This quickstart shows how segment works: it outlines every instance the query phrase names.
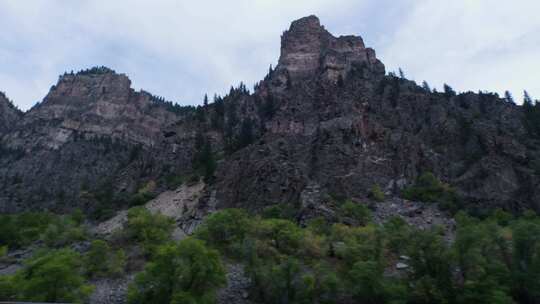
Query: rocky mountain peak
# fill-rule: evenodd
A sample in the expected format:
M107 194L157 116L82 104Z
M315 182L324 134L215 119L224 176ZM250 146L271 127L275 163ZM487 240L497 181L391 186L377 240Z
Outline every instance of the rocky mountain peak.
M286 74L293 79L304 78L322 74L323 78L332 81L336 81L341 75L344 79L353 68L362 68L366 67L378 75L384 75L384 65L376 58L375 51L370 48L366 48L361 37L357 36L345 36L335 37L321 25L318 17L312 15L297 20L292 23L289 29L282 34L281 49L281 54L277 69Z
M109 68L103 67L97 67L75 73L67 73L61 76L57 84L51 88L51 90L44 100L44 103L86 103L103 99L121 103L127 101L131 92L131 80L124 74L118 74Z
M309 15L311 16L304 17L292 22L289 31L293 32L296 31L306 31L313 30L315 31L320 30L324 30L324 26L321 26L320 21L318 17L314 15Z
M5 140L10 146L28 149L36 145L57 149L81 136L86 138L103 137L108 137L148 146L154 145L158 140L162 128L177 120L176 115L170 111L162 104L154 102L151 94L144 92L136 92L131 87L131 81L126 75L117 73L110 69L103 67L97 67L75 73L66 73L61 75L57 84L53 86L42 102L27 112L17 127L18 133ZM33 130L39 130L37 136Z

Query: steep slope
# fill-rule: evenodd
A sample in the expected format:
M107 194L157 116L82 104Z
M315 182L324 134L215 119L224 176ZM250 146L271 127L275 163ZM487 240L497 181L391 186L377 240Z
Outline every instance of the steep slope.
M10 130L18 121L22 115L22 112L15 107L3 92L0 92L0 136Z

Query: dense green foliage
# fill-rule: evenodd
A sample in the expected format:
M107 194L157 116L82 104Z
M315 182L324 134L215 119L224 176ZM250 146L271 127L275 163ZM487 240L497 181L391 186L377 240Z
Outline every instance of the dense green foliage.
M60 216L44 212L31 212L9 215L0 215L0 246L6 246L12 249L26 246L38 240L42 240L48 247L55 247L64 246L75 241L79 241L86 238L86 234L79 210L71 215Z
M525 115L525 119L524 123L528 130L531 135L535 136L540 136L540 102L536 101L532 102L534 101L527 91L525 91L523 101L523 110Z
M141 244L145 252L149 255L153 253L160 245L164 244L170 240L172 232L174 228L174 222L172 219L160 214L154 214L142 207L133 207L128 212L128 220L125 229L129 238L132 239Z
M340 211L342 216L354 220L356 224L365 225L370 222L371 218L371 213L367 206L363 204L355 203L349 200L340 206Z
M15 215L0 215L0 244L8 246L10 248L14 248L27 245L39 238L41 234L53 220L54 216L48 213L23 213Z
M126 261L126 256L124 250L120 249L116 251L112 251L108 243L102 240L94 240L84 258L86 274L91 277L116 277L123 274Z
M128 290L129 303L214 303L217 289L224 286L226 280L222 259L244 264L245 273L251 281L249 296L252 301L264 303L538 303L540 299L540 218L531 211L518 218L498 209L482 220L460 212L456 216L456 229L450 232L437 227L425 231L409 225L399 217L392 218L381 225L372 224L369 209L363 204L345 200L336 211L337 223L331 223L326 219L316 218L299 225L289 208L270 207L260 216L236 209L223 210L209 215L193 236L175 243L171 235L174 225L171 219L138 206L129 210L128 219L121 233L121 241L93 240L89 248L79 253L69 248L71 243L43 241L48 229L70 230L64 227L81 227L83 219L79 212L69 216L36 213L5 217L9 225L2 223L3 235L14 230L10 225L17 223L22 236L9 238L11 246L22 246L37 241L43 249L36 251L14 275L0 277L0 299L27 301L53 301L83 302L92 290L87 280L108 277L122 276L125 268L140 271ZM441 185L426 175L417 185L420 195L439 194Z
M224 270L218 252L207 248L202 241L188 238L176 244L168 244L160 247L151 261L146 266L144 270L136 276L134 283L130 285L128 293L128 303L189 303L198 304L213 303L215 299L215 290L226 283Z
M399 218L393 218L380 227L366 221L355 227L338 223L331 225L321 219L312 220L304 229L286 219L270 219L250 216L243 211L231 209L211 214L196 235L228 257L243 263L252 282L250 297L262 303L342 303L352 301L364 303L537 303L540 299L540 217L530 214L517 219L499 209L483 221L461 213L457 214L457 227L454 243L447 241L443 229L420 230L410 226ZM399 272L395 268L400 256L405 256L406 269ZM345 209L351 208L354 203L344 203Z
M215 158L213 153L210 139L200 133L197 133L195 145L196 152L194 156L193 163L193 167L196 172L203 177L205 182L210 182L213 180L214 172L217 166Z
M7 300L18 300L48 302L82 302L92 292L92 286L86 285L83 275L83 267L80 254L68 249L60 249L56 250L39 252L30 259L26 261L24 267L14 275L0 278L0 298Z

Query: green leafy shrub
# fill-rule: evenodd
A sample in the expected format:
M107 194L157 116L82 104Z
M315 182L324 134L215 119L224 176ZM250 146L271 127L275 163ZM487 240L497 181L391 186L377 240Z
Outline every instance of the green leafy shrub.
M521 217L515 217L501 211L496 211L489 217L482 220L468 216L463 211L456 215L455 241L450 243L444 236L446 232L439 228L423 230L410 226L402 218L392 218L381 226L370 224L363 226L353 226L342 224L329 225L325 219L312 219L304 229L296 223L282 219L262 219L257 216L249 216L241 211L219 211L213 220L216 229L226 231L213 233L210 239L206 224L201 227L204 233L196 233L197 237L209 240L209 245L219 249L226 257L245 264L245 271L251 280L250 299L262 303L454 303L537 303L540 299L540 224L540 219L534 212L528 212ZM240 225L250 228L244 230L234 226L234 218L238 218ZM398 276L383 275L388 271L398 271ZM404 268L397 269L398 263L405 264ZM182 296L176 298L184 300L191 298Z
M58 250L40 252L25 262L24 267L11 278L12 289L10 293L13 300L25 301L48 302L83 302L93 290L92 286L86 285L82 273L82 260L80 255L72 250L68 249L60 249Z
M512 284L512 292L517 300L524 303L535 303L540 301L540 218L529 216L511 224L512 228Z
M404 189L402 195L405 199L424 202L433 203L437 202L440 203L442 208L455 212L459 206L458 198L453 188L437 179L432 173L426 172L419 177L414 185Z
M129 202L130 207L131 206L138 206L143 205L149 201L156 197L155 191L156 187L156 185L155 181L149 181L134 194L131 198Z
M490 219L494 220L498 224L502 226L506 226L510 224L513 220L514 219L513 215L499 208L498 208L493 211L493 212L490 217Z
M441 196L446 190L443 184L431 173L427 172L418 177L417 181L414 185L403 190L402 194L404 198L411 200L415 200L425 202L437 202Z
M47 246L54 247L64 246L69 243L85 239L86 235L85 227L81 225L82 220L78 214L70 215L56 215L45 212L28 212L26 213L7 215L0 215L0 244L4 244L12 248L17 248L26 246L40 239L44 241Z
M457 215L458 227L456 234L456 238L453 246L460 277L466 281L458 295L459 301L463 303L467 303L488 301L490 303L510 303L509 290L506 283L509 279L510 271L494 253L498 252L501 248L498 238L503 228L497 225L495 221L490 220L481 222L471 218L462 213Z
M287 220L279 219L266 219L258 222L253 231L253 236L269 247L273 248L279 252L285 254L292 254L298 250L303 236L303 231L295 224Z
M392 217L383 224L383 230L386 249L391 253L398 256L406 253L409 241L411 237L412 229L402 218L398 217Z
M348 200L340 207L340 211L342 216L350 218L356 221L360 225L364 225L368 224L371 220L371 213L367 206L363 204L357 203L351 202L353 201Z
M87 238L87 234L85 228L81 226L70 217L68 216L63 216L58 218L47 226L40 238L47 246L52 247L61 247L74 242L79 241L85 240Z
M300 296L303 294L305 300L311 299L314 287L310 280L303 280L301 271L300 273L301 266L298 260L292 257L288 257L279 262L271 264L260 262L255 265L251 265L248 271L253 282L257 300L267 303L293 303L300 302Z
M6 245L4 246L0 246L0 260L4 258L6 255L7 257L8 250L8 246Z
M1 276L0 277L0 299L5 300L3 301L16 300L17 292L17 291L13 278L13 276L7 275L3 275Z
M83 224L85 220L85 216L81 209L76 208L70 215L70 218L74 221L77 226L79 226Z
M38 212L26 212L26 213L7 215L0 215L0 244L4 244L12 248L17 248L28 245L33 242L39 239L42 233L50 223L54 222L58 217L50 213Z
M129 286L128 295L128 303L215 303L215 291L226 283L225 273L218 252L207 248L202 241L188 237L176 244L169 244L161 246L157 251L151 262L147 264L144 270L136 276L134 282Z
M383 276L384 268L374 261L357 261L352 267L347 275L348 275L351 292L358 303L383 303L387 302L387 298Z
M385 195L379 185L376 184L371 188L370 193L370 197L374 200L378 202L383 202L385 198Z
M410 291L413 301L419 303L440 303L449 302L453 300L455 293L452 278L452 258L450 250L445 244L438 231L416 231L412 236L410 240L410 245L408 249L409 262L412 270L409 275L409 280L414 284Z
M159 246L167 242L171 239L172 232L174 228L174 222L172 219L161 214L154 214L142 207L135 207L128 210L128 219L125 228L126 233L129 239L133 240L141 244L147 255L150 254Z
M307 229L318 235L326 235L330 234L331 227L330 223L324 218L322 217L318 217L312 219L307 222Z
M270 219L281 219L294 220L296 217L298 213L298 209L294 206L291 204L284 203L282 204L278 204L270 206L264 208L261 215L265 218Z
M198 238L206 240L209 244L225 250L229 249L233 244L241 242L245 237L247 233L251 228L251 223L246 212L240 209L228 209L220 212L213 213L207 217L202 227L197 230L196 235Z
M353 227L340 224L335 224L332 228L330 239L331 244L330 255L342 259L345 264L350 267L359 260L366 261L370 260L377 261L381 258L383 242L382 241L382 235L374 225L369 225L362 227Z
M121 249L116 251L112 251L108 244L102 240L94 240L91 245L88 251L85 255L84 258L86 274L91 277L111 277L120 276L124 271L126 260L125 252Z

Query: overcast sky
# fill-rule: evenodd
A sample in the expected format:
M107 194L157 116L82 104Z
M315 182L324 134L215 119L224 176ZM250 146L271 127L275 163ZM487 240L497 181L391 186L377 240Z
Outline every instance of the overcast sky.
M199 0L195 1L181 0L0 0L0 87L21 109L26 109L43 98L64 71L78 70L98 65L105 65L129 76L135 89L141 88L181 104L200 104L204 94L225 93L231 85L244 81L249 86L264 77L270 64L276 65L279 54L280 36L292 20L311 14L317 14L327 29L335 35L353 34L362 36L367 46L373 47L389 71L403 68L407 77L418 82L425 80L439 89L445 81L459 91L472 90L487 90L502 93L508 89L521 101L522 90L527 89L533 97L540 99L540 0L495 1L491 0L272 0Z

